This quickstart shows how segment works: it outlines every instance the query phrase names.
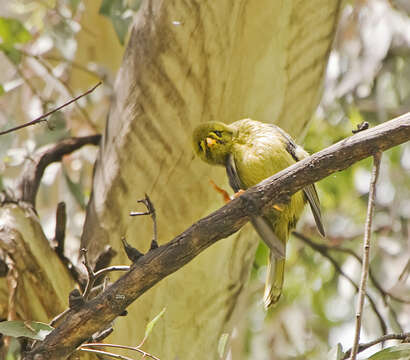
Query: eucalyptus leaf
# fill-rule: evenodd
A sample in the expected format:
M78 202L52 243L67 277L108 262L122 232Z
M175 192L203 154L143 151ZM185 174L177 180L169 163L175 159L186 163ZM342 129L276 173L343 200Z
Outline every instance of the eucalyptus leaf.
M410 358L410 343L405 343L407 344L401 344L387 348L384 349L372 355L368 360L409 360Z
M152 331L153 328L160 318L162 317L166 310L166 308L163 308L161 312L152 319L147 325L145 331L144 339L145 339L149 336Z
M54 329L47 324L39 322L31 321L4 321L0 323L0 333L7 336L18 337L26 337L37 340L42 340Z
M218 353L220 358L223 359L223 358L225 351L228 339L229 339L229 334L227 333L223 333L219 339L218 346Z

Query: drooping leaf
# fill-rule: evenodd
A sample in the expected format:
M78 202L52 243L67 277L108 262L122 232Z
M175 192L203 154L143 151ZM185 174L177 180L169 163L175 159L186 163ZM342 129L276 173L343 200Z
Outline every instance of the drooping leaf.
M229 334L227 333L223 333L219 339L218 346L218 353L220 358L223 360L226 347L227 342L229 338Z
M407 344L401 344L387 348L384 349L372 355L368 360L409 360L410 358L410 343L405 343Z
M31 321L4 321L0 323L0 333L7 336L18 337L26 337L37 340L42 340L54 329L47 324L39 322Z
M166 308L163 308L161 312L152 319L147 325L145 331L144 339L146 339L152 331L153 328L160 318L162 317L166 310Z

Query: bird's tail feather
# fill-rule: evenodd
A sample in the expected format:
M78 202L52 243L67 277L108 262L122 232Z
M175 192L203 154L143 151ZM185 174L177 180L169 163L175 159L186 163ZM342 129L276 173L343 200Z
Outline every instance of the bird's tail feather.
M264 298L264 305L266 309L277 302L281 296L284 279L285 259L279 259L275 258L274 254L271 252L268 259L267 271L265 287Z

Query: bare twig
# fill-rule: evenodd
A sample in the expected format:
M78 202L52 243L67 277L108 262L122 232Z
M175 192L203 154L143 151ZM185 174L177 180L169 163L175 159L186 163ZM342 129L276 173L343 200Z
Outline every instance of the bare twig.
M105 338L109 336L114 330L112 326L110 326L110 327L98 333L92 337L93 341L93 342L98 343L102 342Z
M80 251L83 257L84 257L84 261L82 262L85 267L87 271L88 276L87 277L87 283L84 291L82 295L85 300L87 300L88 296L95 281L95 275L93 270L89 262L87 253L87 249L83 248Z
M323 245L314 242L302 234L295 231L294 230L293 235L304 242L317 251L323 256L329 260L332 264L338 273L343 277L355 288L356 292L359 292L359 287L350 276L345 273L339 264L328 252L329 248ZM374 300L367 292L365 297L367 297L371 306L379 321L380 326L383 334L387 334L387 326L381 314L378 309Z
M361 326L361 322L364 303L364 299L366 294L366 286L369 269L370 245L372 220L373 218L376 187L377 180L378 178L382 153L378 152L373 156L374 162L372 172L372 176L370 184L368 206L365 228L365 232L363 244L363 257L361 277L357 305L354 340L351 355L351 360L355 360L357 355L359 344Z
M155 208L152 202L147 194L145 194L145 198L141 200L138 200L139 203L143 203L147 208L147 212L130 212L130 216L148 215L152 215L151 216L153 223L153 238L151 242L150 250L157 248L158 248L157 234L157 230L156 213Z
M101 269L99 271L95 272L93 270L88 259L87 253L87 249L81 249L80 251L84 258L83 264L86 268L88 276L87 277L87 283L84 291L82 297L86 300L87 300L90 293L96 280L101 276L113 271L127 271L131 268L128 266L112 266Z
M357 353L361 352L379 343L382 343L388 340L402 340L405 342L410 342L410 332L405 332L407 333L397 334L387 334L367 343L361 344L358 346L358 350ZM350 356L352 349L349 349L345 354L343 358L343 359L347 359Z
M7 130L0 132L0 135L4 135L11 132L16 131L23 128L37 124L41 122L47 122L46 118L50 115L63 108L67 106L81 98L89 94L95 90L96 88L102 84L102 82L98 82L94 87L67 102L56 108L48 112L29 122Z
M103 343L87 343L82 345L79 349L82 350L87 346L90 347L111 347L116 348L129 350L138 352L144 356L142 357L148 357L155 360L160 360L159 358L153 355L142 350L141 350L139 346L135 346L137 347L123 345Z
M33 155L31 161L26 164L17 187L17 195L18 200L25 201L35 206L35 199L42 176L46 167L50 164L61 160L63 156L68 154L86 145L96 145L100 142L101 135L92 135L90 136L65 139L54 145L43 148Z
M78 348L83 339L87 339L100 330L105 328L133 302L153 286L185 265L210 246L219 240L227 237L237 231L248 222L251 216L270 210L272 205L280 202L307 186L337 171L343 170L355 163L379 151L383 151L410 140L410 113L381 124L373 128L360 132L329 147L301 161L248 189L245 193L196 223L168 243L148 252L135 263L132 268L107 288L104 292L87 302L78 311L71 310L63 322L48 335L46 339L25 355L25 360L32 360L38 354L47 359L64 359Z
M65 91L70 97L74 97L74 92L66 82L53 74L53 70L51 66L45 61L40 58L36 58L37 62L45 69L50 76L54 79L63 87ZM92 121L87 112L77 101L75 105L78 110L81 114L85 121L90 127L93 131L98 132L98 130L96 126Z
M383 299L384 304L387 305L387 299L390 298L395 301L410 304L410 299L405 299L398 296L384 289L376 278L369 266L369 277L372 282L374 286L380 293ZM348 254L352 256L362 265L362 258L357 254L352 249L339 246L329 246L322 244L318 245L329 250L332 251L340 252ZM377 231L373 231L374 234Z
M103 355L118 359L123 360L136 360L126 356L113 353L102 350L91 349L89 348L85 348L81 346L78 350L91 353Z
M64 258L65 239L66 221L66 207L64 202L60 202L57 206L56 215L56 219L55 234L54 241L56 245L55 251L60 258Z
M130 268L130 266L117 265L115 266L111 266L101 269L98 271L94 273L95 280L101 276L106 274L110 272L118 271L122 271L124 272L129 270Z

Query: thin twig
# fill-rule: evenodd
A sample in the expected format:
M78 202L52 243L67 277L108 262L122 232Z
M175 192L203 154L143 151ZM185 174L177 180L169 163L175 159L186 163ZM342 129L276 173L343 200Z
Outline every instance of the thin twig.
M95 275L93 270L89 262L87 253L87 249L83 248L80 251L83 257L84 257L84 261L82 262L85 267L87 271L88 276L87 277L87 283L84 291L82 296L86 301L91 291L91 289L95 281Z
M124 272L129 270L130 268L130 266L123 266L117 265L115 266L111 266L101 269L98 271L94 273L94 275L95 279L109 272L118 271L122 271Z
M358 353L363 351L379 343L382 343L388 340L402 340L405 342L410 342L410 332L405 332L407 333L397 334L387 334L367 343L360 344L358 347ZM347 350L343 358L343 359L347 359L350 356L352 349L348 349L350 350Z
M343 277L355 288L356 292L359 292L359 287L353 280L350 276L345 273L339 264L328 252L328 248L322 245L316 243L312 241L304 235L295 231L291 233L296 237L304 242L317 251L323 256L329 260L332 264L338 273ZM367 292L366 297L368 298L370 305L377 317L383 334L387 334L387 326L381 314L378 309L374 300Z
M95 282L100 276L104 275L109 272L114 271L127 271L131 268L128 266L112 266L101 269L99 271L95 272L93 270L88 259L87 253L87 249L84 248L80 250L80 251L84 258L83 264L86 268L88 276L87 277L87 283L84 291L82 296L86 301L92 289Z
M377 180L378 178L382 153L378 151L373 157L373 163L372 176L370 184L368 205L363 246L363 257L361 277L358 297L356 318L355 325L355 332L351 356L351 360L355 360L357 355L359 344L361 325L362 314L363 312L364 300L366 293L366 286L369 269L370 245L372 220L373 218L376 187Z
M132 346L120 345L116 344L100 343L86 343L81 345L80 350L83 350L83 347L86 346L91 347L95 346L102 347L112 347L117 348L134 351L141 353L143 356L148 357L155 360L160 360L159 358L153 355L142 350L141 350L139 346L134 347Z
M369 266L369 277L372 282L374 286L380 293L383 299L384 304L387 305L387 298L390 298L395 301L410 304L410 299L404 299L384 289L376 278ZM332 251L340 252L348 254L352 256L362 265L362 259L353 249L337 246L327 246L322 244L318 245L329 250Z
M130 212L130 216L136 216L151 215L151 216L153 223L153 238L151 242L150 250L157 248L158 248L157 233L157 229L156 212L155 208L152 202L147 194L145 194L145 198L137 201L138 203L142 203L146 206L147 210L146 212Z
M29 122L12 128L4 131L0 132L0 136L23 128L37 124L41 122L47 122L46 118L50 115L63 108L67 106L81 98L89 94L95 90L96 88L102 84L102 82L98 82L97 84L90 89L74 98L58 107L48 112Z
M110 327L98 333L91 338L93 338L93 342L99 343L101 342L113 332L114 330L112 326L110 326Z
M40 58L38 58L37 61L40 65L44 67L48 74L53 78L63 87L66 92L70 97L74 97L74 93L73 91L67 83L58 77L53 74L53 70L51 66ZM86 122L91 128L93 130L98 133L98 130L96 126L92 121L87 112L80 104L76 102L75 105L79 111L82 115Z
M111 357L122 360L136 360L126 356L113 353L102 350L98 350L94 349L84 348L82 346L77 350L99 354Z

